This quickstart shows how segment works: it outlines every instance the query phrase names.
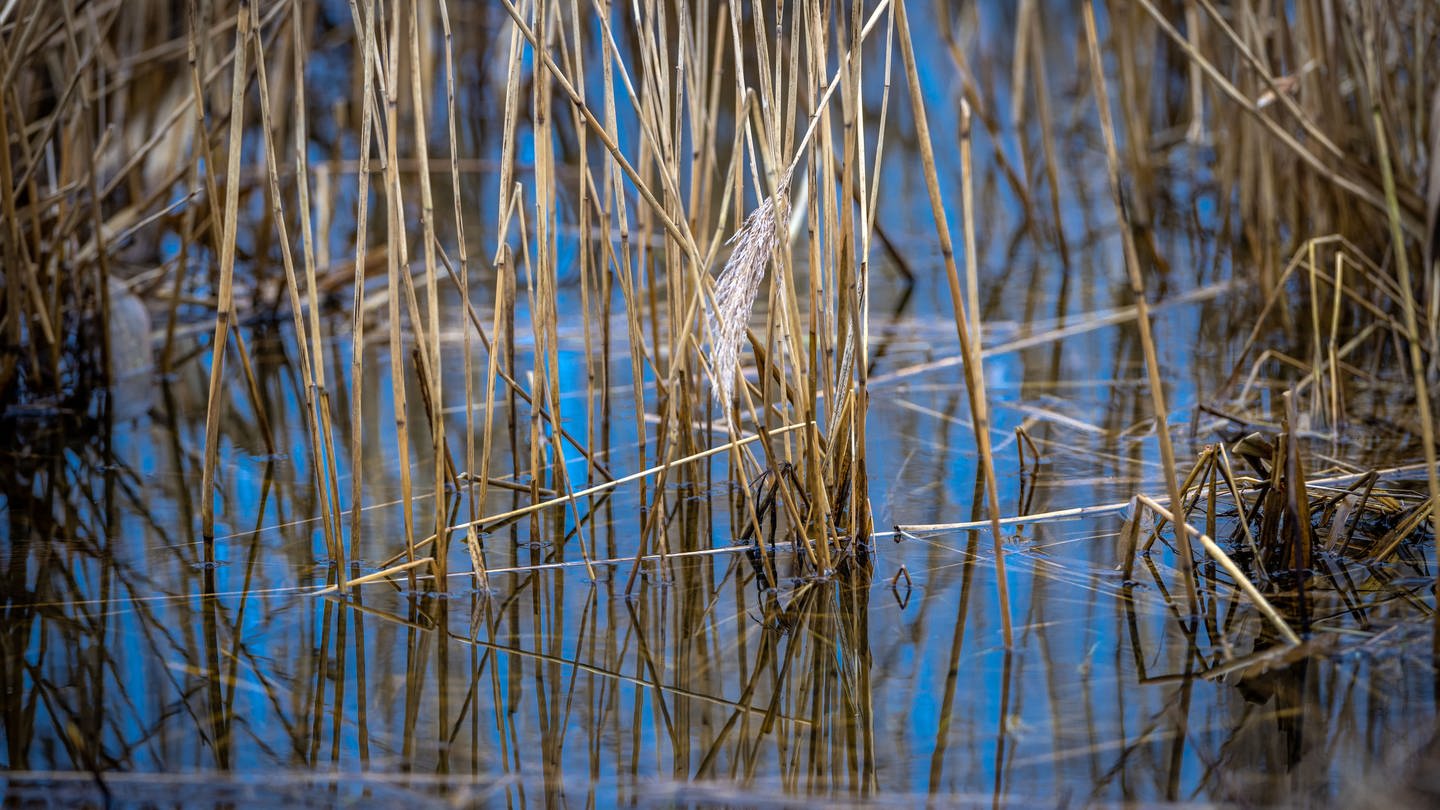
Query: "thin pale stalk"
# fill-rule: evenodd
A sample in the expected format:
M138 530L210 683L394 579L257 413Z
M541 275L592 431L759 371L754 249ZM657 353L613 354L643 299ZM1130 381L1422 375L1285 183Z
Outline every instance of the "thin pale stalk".
M205 452L202 471L202 532L204 537L214 538L214 483L219 451L219 423L223 407L225 386L224 361L230 322L233 317L233 280L238 222L238 198L241 181L240 166L244 131L243 124L244 99L246 82L245 51L250 25L248 0L241 0L237 12L236 38L230 116L230 138L226 172L225 211L217 293L216 327L213 334L210 377L207 403Z
M1133 234L1128 222L1121 196L1121 184L1115 134L1111 118L1109 100L1091 0L1086 0L1083 12L1092 82L1106 148L1111 194L1123 245L1127 274L1135 303L1137 328L1145 363L1166 487L1171 503L1181 504L1181 492L1176 472L1176 461L1168 424L1168 412L1150 320L1149 307ZM1193 616L1198 608L1198 603L1188 531L1182 526L1177 526L1179 565L1184 581L1188 609Z
M989 429L985 384L978 344L972 344L948 222L940 192L935 160L904 0L896 0L896 26L913 110L925 179L941 248L961 352L965 358L964 371L967 393L974 423L978 462L984 482L995 558L998 598L1004 644L1008 648L1014 644L1008 586L1004 557L1004 537L1000 528L1000 508Z

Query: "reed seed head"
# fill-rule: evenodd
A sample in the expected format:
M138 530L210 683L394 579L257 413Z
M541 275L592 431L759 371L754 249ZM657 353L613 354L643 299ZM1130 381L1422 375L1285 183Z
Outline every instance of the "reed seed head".
M711 345L711 361L714 372L715 392L720 404L728 410L733 394L742 340L767 264L780 244L781 230L788 219L788 183L782 182L779 190L752 212L738 231L726 243L735 247L716 281L713 306L707 314Z

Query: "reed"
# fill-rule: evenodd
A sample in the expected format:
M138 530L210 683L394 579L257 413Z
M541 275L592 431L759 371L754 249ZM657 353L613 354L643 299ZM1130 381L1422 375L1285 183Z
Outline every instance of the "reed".
M1148 231L1162 206L1155 157L1172 139L1204 142L1238 276L1259 288L1234 373L1205 392L1208 407L1248 421L1291 425L1286 462L1301 481L1314 428L1336 453L1359 398L1379 383L1404 387L1427 476L1432 525L1440 505L1432 405L1440 292L1435 266L1435 100L1406 77L1434 75L1433 15L1407 4L1304 2L1238 16L1215 2L1107 4L1103 32L1092 4L1083 5L1074 119L1097 121L1130 300L1102 318L987 347L986 302L1009 293L984 271L996 239L983 219L990 186L1011 187L1037 243L1052 244L1068 267L1079 240L1061 226L1067 171L1047 21L1031 1L1017 7L1008 120L972 67L954 22L972 11L945 11L936 22L959 85L958 183L944 173L909 4L896 0L782 4L509 0L480 9L398 0L353 0L330 36L344 44L346 89L315 88L316 13L298 3L192 2L168 39L117 9L22 1L5 5L0 60L0 209L4 274L0 403L86 411L114 367L110 299L141 292L164 317L164 369L200 368L207 378L199 511L202 538L227 534L244 509L219 498L234 443L226 418L244 408L273 452L275 416L240 321L280 315L292 337L303 398L303 461L335 587L363 578L347 564L358 556L387 557L408 580L446 584L455 565L483 582L496 553L485 537L524 518L523 534L595 569L594 511L619 487L631 487L640 521L627 582L668 575L668 554L696 552L697 533L680 529L686 488L711 479L723 456L735 497L714 544L753 537L762 556L788 542L803 576L824 579L867 563L875 534L868 487L870 396L899 377L959 365L998 580L997 605L1007 646L1013 639L1002 506L984 365L988 356L1123 322L1136 325L1167 502L1184 503L1164 366L1150 299L1173 280ZM948 358L872 378L871 295L874 243L901 257L917 248L880 230L896 132L917 157L955 326ZM361 516L394 483L398 527L364 538ZM472 86L456 47L495 32ZM325 103L351 139L318 159ZM1183 521L1178 556L1190 609L1198 602ZM1034 117L1038 141L1007 154L1003 142ZM468 93L485 94L494 118L470 128ZM1185 82L1154 84L1146 66L1179 63ZM577 333L589 350L578 373L562 357ZM172 82L141 70L142 56L177 68ZM115 269L123 253L157 265L143 274ZM323 357L347 351L349 373L336 378ZM633 421L633 444L615 447L619 421ZM1016 433L1033 462L1046 439ZM345 290L342 318L328 318L333 290ZM988 146L999 171L976 177ZM1291 395L1283 420L1268 397ZM1372 373L1366 359L1402 361Z
M1293 718L1320 718L1375 757L1420 692L1375 653L1415 643L1406 623L1435 618L1428 565L1440 503L1433 418L1437 360L1440 97L1415 77L1440 75L1440 16L1424 1L1156 2L1016 3L1000 50L975 40L1008 4L717 0L350 0L347 7L209 0L181 4L18 0L0 3L0 433L7 547L3 689L10 788L100 783L121 794L139 775L100 772L137 763L217 772L285 761L263 780L371 801L383 794L538 805L588 798L654 803L662 780L712 780L674 803L773 804L775 794L873 799L926 756L934 802L972 782L982 720L993 719L993 803L1029 797L1011 781L1092 779L1095 801L1227 796L1211 777L1259 742L1264 761L1295 741ZM904 480L937 480L933 524L897 508L895 531L877 533L868 482L893 449L876 436L872 397L944 432ZM129 467L109 444L117 377L151 332L159 353L155 459ZM1202 678L1243 685L1280 673L1299 685L1225 734L1210 733L1236 700L1208 699L1204 734L1187 727ZM871 317L891 264L936 301L940 324ZM1202 308L1205 349L1178 365L1168 315ZM1111 329L1116 357L1075 359L1069 344ZM1102 387L1100 418L1047 396ZM1064 486L1104 489L1108 503L1051 502ZM932 345L900 363L885 353L909 338ZM1315 679L1318 658L1340 647L1355 653ZM1051 522L1101 519L1094 533L1062 533ZM1089 646L1088 633L1116 641L1113 662ZM1092 568L1057 564L1081 542ZM1024 730L1048 709L1053 740ZM934 739L909 718L932 704Z

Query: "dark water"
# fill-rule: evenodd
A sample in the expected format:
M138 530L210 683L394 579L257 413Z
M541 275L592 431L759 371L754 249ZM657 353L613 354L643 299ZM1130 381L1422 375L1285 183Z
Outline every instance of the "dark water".
M336 567L325 553L289 317L244 325L275 450L267 449L254 403L237 374L223 423L216 538L201 538L199 507L209 349L206 312L184 312L181 346L196 353L168 374L139 370L114 395L115 412L77 424L47 412L6 415L0 514L0 680L4 687L0 788L8 805L214 806L256 803L565 806L991 803L1049 806L1123 803L1424 805L1434 792L1436 673L1431 661L1434 543L1410 542L1387 564L1340 557L1310 595L1307 645L1284 655L1249 657L1281 645L1274 629L1228 581L1206 568L1196 616L1184 605L1174 553L1162 542L1124 579L1120 509L1083 519L1008 526L1005 544L1016 644L1003 647L989 532L950 530L893 535L888 526L962 522L981 517L976 461L954 333L924 193L902 125L890 163L893 200L880 219L918 279L906 287L892 264L878 268L871 327L874 358L868 475L877 528L870 570L763 588L732 527L736 497L723 456L668 480L668 561L646 561L628 590L646 500L636 484L500 528L484 538L489 586L461 572L438 594L433 583L364 585L347 598L317 595ZM1067 123L1059 221L1033 224L1001 167L1037 153L1033 133L977 141L977 186L983 203L982 302L1002 511L1008 516L1108 504L1164 490L1131 302L1091 112ZM1184 462L1235 426L1203 410L1232 369L1257 305L1243 250L1227 240L1201 144L1168 150L1150 238L1166 269L1151 290L1175 437ZM404 548L386 346L367 347L364 381L349 380L349 339L334 339L322 360L335 387L341 493L360 475L366 505L347 578L375 570ZM561 290L561 407L567 426L594 439L614 475L642 471L625 346L585 340L577 280ZM1356 390L1357 428L1313 443L1359 466L1397 466L1416 460L1415 438L1373 393ZM478 214L469 238L484 245L497 178L484 168L464 175ZM365 462L348 461L348 391L366 396ZM601 424L585 378L599 363L609 367L614 413ZM464 369L446 365L448 430L462 437ZM946 77L943 44L917 30L927 76ZM931 126L953 133L955 109L938 77ZM1075 19L1055 20L1056 63L1074 59ZM482 155L496 135L476 112L463 136ZM336 174L337 210L353 210L354 170ZM488 320L493 275L479 269L474 303ZM529 496L492 491L482 514L525 504ZM1042 458L1021 468L1015 428L1035 439ZM516 353L523 372L532 351L522 299ZM463 315L453 299L446 351L458 354ZM314 146L318 160L354 152L343 136ZM313 68L321 77L347 56L318 49ZM422 442L411 466L420 482L432 467ZM348 314L326 313L327 332L344 335ZM585 459L568 457L571 479L586 480ZM332 238L339 255L354 229L343 224ZM986 24L1012 25L1003 8L986 12ZM1317 478L1335 465L1322 453L1312 461ZM1221 538L1231 537L1234 515L1220 514ZM587 572L577 543L602 561ZM457 543L451 569L471 568ZM461 109L488 104L481 89ZM957 179L953 153L941 171Z

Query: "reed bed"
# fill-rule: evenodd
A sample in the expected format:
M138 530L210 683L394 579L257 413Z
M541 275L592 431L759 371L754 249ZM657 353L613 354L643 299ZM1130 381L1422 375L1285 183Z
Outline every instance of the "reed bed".
M501 508L493 483L529 477L533 504L543 491L571 494L611 477L592 446L614 406L603 378L585 381L595 420L574 434L561 423L556 294L576 244L560 233L577 228L585 330L608 345L618 315L630 358L640 468L659 470L642 491L650 506L638 557L667 549L664 500L678 464L710 445L709 429L696 430L714 400L729 425L732 474L742 492L765 471L794 466L781 498L813 574L828 575L866 546L871 531L865 472L866 287L884 118L868 120L862 106L863 49L883 33L893 49L894 8L797 3L779 20L736 6L687 8L650 3L620 13L605 3L502 3L487 11L466 9L467 21L505 30L508 44L490 63L504 97L490 262L472 260L461 166L451 8L445 3L351 3L349 26L353 96L328 98L357 136L352 255L337 262L333 199L316 193L343 180L310 165L315 123L306 90L314 81L308 50L324 15L298 5L192 2L163 26L161 7L124 15L118 3L90 9L24 3L7 6L5 84L17 100L5 117L5 186L8 352L1 382L11 402L68 394L79 412L106 382L104 326L111 268L124 244L182 219L182 250L143 280L144 291L168 306L162 365L172 365L175 329L193 302L213 309L202 493L216 490L231 366L252 361L237 325L258 307L287 312L299 341L311 472L329 556L344 564L359 544L365 493L358 474L342 494L341 473L367 464L365 362L384 335L395 469L400 478L406 570L429 543L437 581L446 581L452 537L462 538L478 577L486 567L478 537L519 504ZM165 64L186 70L154 118L122 114L160 80ZM803 185L808 236L798 256L786 235L791 184ZM329 380L318 358L336 336L350 339L351 379ZM353 289L348 325L322 318L324 290ZM494 290L492 318L474 309L472 285L477 274ZM432 153L448 166L448 203L439 204L432 175ZM528 324L532 356L516 365L517 311ZM216 535L215 497L201 495L203 535ZM111 49L152 58L113 64L101 57ZM752 327L750 317L764 280L765 321ZM446 408L463 402L463 430L446 422ZM576 458L585 459L589 481L570 480ZM463 398L444 384L455 372L464 375ZM61 44L68 62L45 61L46 49ZM551 499L579 521L577 499ZM252 409L267 410L252 381ZM582 530L574 550L592 556ZM465 520L450 517L461 499ZM459 331L460 352L445 339Z
M643 800L650 756L676 780L715 779L791 794L875 796L918 759L889 740L887 724L915 729L882 698L939 693L927 787L936 793L957 776L951 743L972 703L994 704L994 800L1004 797L1033 693L1021 694L1028 644L1039 645L1056 739L1040 765L1084 762L1100 798L1113 774L1161 780L1147 798L1181 799L1184 744L1242 748L1244 735L1189 734L1190 689L1198 677L1284 691L1318 655L1414 642L1402 623L1434 617L1431 553L1440 506L1434 417L1440 325L1440 99L1421 77L1440 75L1440 16L1426 2L1088 2L1067 17L1037 3L499 0L485 4L351 0L346 6L201 0L179 4L18 0L0 5L0 416L22 462L1 475L8 510L34 505L41 543L8 567L7 594L37 591L8 612L2 668L11 751L60 747L85 777L146 754L123 721L73 708L74 683L143 704L117 659L52 652L105 646L113 580L176 700L136 729L192 721L219 769L244 761L247 687L284 726L275 749L310 766L434 759L435 778L403 786L561 803L574 761L630 777L625 795ZM881 399L930 424L959 427L976 468L969 513L876 531L874 405ZM1073 643L1071 617L1044 616L1049 586L1114 610L1134 658L1100 686L1181 684L1165 704L1115 713L1140 731L1063 746L1067 689L1090 697L1090 658L1050 661L1048 645ZM1110 329L1125 335L1107 383L1144 392L1094 425L1062 407L995 402L985 364ZM63 437L123 417L122 382L163 374L171 491L162 510L143 502L144 478L105 446L73 451ZM915 324L871 318L890 267L942 298L936 351L912 364L883 361L890 333ZM1169 185L1180 161L1203 164L1206 234L1214 267L1171 265L1165 235L1200 208ZM1218 360L1180 369L1167 359L1166 312L1218 302ZM1054 462L1068 454L1103 458L1126 500L1053 509ZM295 667L274 678L247 622L268 600L302 596ZM115 503L129 503L180 589L116 549ZM1020 244L1053 253L1063 274L1052 319L1039 320ZM1121 572L1072 570L1045 557L1045 544L1110 540ZM1050 539L1046 522L1123 513L1119 534ZM950 631L938 678L885 684ZM947 556L887 568L870 581L888 537ZM1119 293L1073 315L1070 276L1106 279ZM917 630L908 642L871 624L887 589ZM1358 739L1392 735L1346 697L1335 712ZM975 62L995 18L1014 34L1003 59ZM1163 732L1179 743L1163 772L1144 756ZM259 493L230 486L241 463L264 469ZM271 554L314 585L266 579ZM931 597L949 588L957 612L925 621ZM990 313L1024 309L1024 330L1003 332ZM996 596L977 605L973 584L989 574ZM948 479L946 433L930 478ZM1304 700L1281 697L1273 715L1294 717ZM51 648L16 666L33 635ZM1342 693L1366 693L1378 683L1355 675ZM497 781L450 781L450 768ZM40 705L64 732L48 739ZM921 383L946 389L922 404Z
M983 304L1004 284L980 276L986 237L975 189L976 123L1031 224L1069 256L1060 214L1062 149L1049 91L1056 67L1036 3L1017 6L1009 122L1001 121L967 61L961 38L977 24L963 9L934 11L959 87L958 178L942 177L914 35L915 2L630 3L503 0L485 7L352 0L344 18L299 3L189 2L183 6L17 2L4 6L0 178L5 268L0 388L5 408L89 415L117 369L111 317L137 297L164 326L156 363L168 371L199 358L209 378L198 514L204 543L243 515L218 515L226 414L247 409L273 454L269 403L240 323L260 316L286 320L295 337L306 443L300 448L336 590L401 578L445 588L457 563L484 586L492 554L484 538L519 521L597 575L592 517L612 488L633 487L644 505L626 583L666 574L667 555L696 552L697 535L673 525L684 492L711 480L711 458L725 457L732 500L722 544L753 545L766 580L779 584L772 549L794 548L791 574L821 580L869 563L876 534L867 477L872 269L878 249L904 254L878 227L888 140L901 128L918 163L954 323L955 342L993 552L1004 641L1014 643L987 379ZM1185 142L1209 159L1236 274L1264 292L1232 376L1210 393L1209 411L1244 425L1282 422L1291 490L1307 475L1296 437L1319 431L1337 454L1365 390L1404 390L1426 468L1430 526L1440 509L1433 408L1440 298L1434 250L1439 196L1425 184L1436 142L1435 102L1416 77L1436 74L1436 18L1425 4L1303 2L1264 12L1190 0L1171 8L1140 0L1083 8L1070 42L1084 118L1099 122L1108 188L1150 399L1166 502L1186 503L1151 303L1169 271L1151 236L1165 196L1159 156ZM583 381L562 369L563 296L578 286L583 341L629 361L618 387L608 363L587 356ZM374 501L364 471L377 464L398 477L399 536L365 537L360 514ZM461 138L462 96L490 93L494 155ZM1199 609L1190 532L1181 521L1175 551L1190 612ZM1026 146L1017 165L995 143L1036 117L1041 158ZM456 57L456 37L497 31L469 76ZM1185 85L1152 85L1150 66L1182 63ZM612 449L608 424L633 419L636 447ZM1273 390L1276 363L1295 370L1279 419ZM343 343L351 374L335 379L321 359ZM348 57L338 69L310 52L337 39ZM366 431L373 408L385 414L387 435ZM357 555L386 561L378 573L351 565ZM209 337L182 350L186 330ZM461 167L485 163L483 183ZM584 401L578 424L566 398Z

